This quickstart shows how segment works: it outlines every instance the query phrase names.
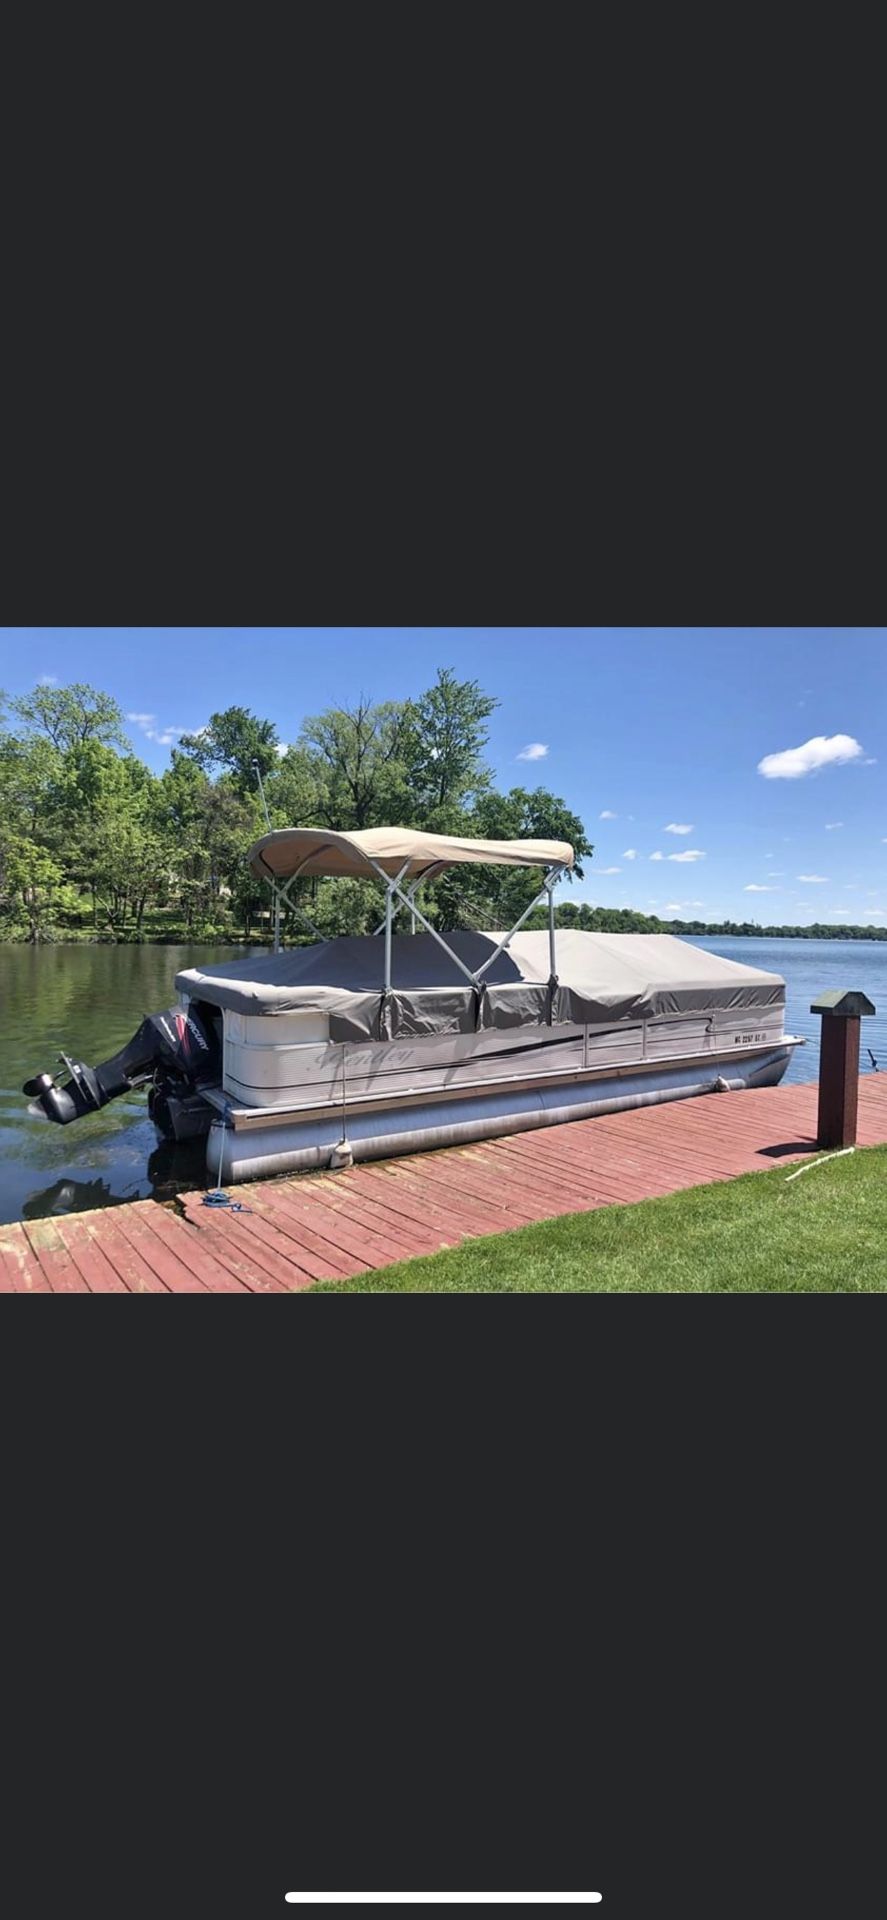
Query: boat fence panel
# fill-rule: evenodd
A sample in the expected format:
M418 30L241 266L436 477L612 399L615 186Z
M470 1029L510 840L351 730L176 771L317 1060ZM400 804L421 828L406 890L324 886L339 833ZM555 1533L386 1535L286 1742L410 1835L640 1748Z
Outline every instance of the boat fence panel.
M451 1086L492 1084L535 1075L581 1073L585 1063L584 1029L553 1033L547 1026L522 1030L520 1036L499 1033L433 1038L409 1044L394 1042L346 1047L347 1097L352 1101L414 1090L418 1093ZM226 1047L224 1090L231 1098L248 1106L285 1108L332 1103L342 1094L343 1047L239 1045Z

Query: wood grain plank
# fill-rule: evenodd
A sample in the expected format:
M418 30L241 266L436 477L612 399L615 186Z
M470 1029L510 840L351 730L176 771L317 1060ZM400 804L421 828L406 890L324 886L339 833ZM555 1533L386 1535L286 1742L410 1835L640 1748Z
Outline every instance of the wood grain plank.
M50 1293L51 1287L19 1223L14 1223L0 1229L0 1263L5 1279L4 1290L25 1293Z
M93 1236L83 1215L73 1214L57 1217L55 1223L60 1236L90 1291L99 1294L126 1294L129 1290L124 1280L117 1272L102 1244Z
M219 1261L181 1217L173 1214L160 1203L151 1203L150 1228L203 1282L213 1292L245 1295L254 1291L244 1278L234 1273Z
M178 1255L171 1252L156 1235L151 1232L143 1211L150 1203L136 1202L115 1208L115 1225L171 1293L206 1293L209 1289Z
M96 1211L88 1215L88 1231L101 1247L130 1292L137 1294L167 1294L169 1289L115 1224L116 1207Z
M307 1252L303 1255L287 1237L258 1212L249 1215L249 1225L244 1224L245 1216L219 1210L206 1209L199 1221L200 1233L212 1236L214 1249L221 1243L230 1244L250 1256L283 1291L292 1291L310 1283L316 1276L305 1262L314 1260ZM195 1217L189 1210L187 1216L190 1221Z
M54 1221L49 1218L22 1223L23 1229L52 1291L58 1293L84 1293L90 1290L62 1240Z

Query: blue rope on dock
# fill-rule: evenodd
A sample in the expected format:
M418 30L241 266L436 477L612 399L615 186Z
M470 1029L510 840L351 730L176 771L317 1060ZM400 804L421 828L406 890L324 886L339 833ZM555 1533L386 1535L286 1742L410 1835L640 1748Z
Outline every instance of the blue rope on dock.
M238 1201L232 1200L227 1193L218 1188L202 1194L201 1205L222 1208L238 1212L248 1212L253 1211L246 1205Z

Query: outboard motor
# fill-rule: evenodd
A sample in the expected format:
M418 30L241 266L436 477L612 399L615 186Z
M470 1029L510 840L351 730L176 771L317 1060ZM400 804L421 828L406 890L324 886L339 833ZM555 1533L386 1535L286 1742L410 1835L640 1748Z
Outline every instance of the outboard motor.
M148 1080L152 1081L151 1115L162 1129L178 1135L174 1120L176 1108L196 1117L197 1108L205 1109L205 1124L182 1126L185 1132L207 1131L212 1118L211 1110L199 1098L199 1087L220 1079L221 1065L218 1037L212 1024L191 1009L176 1007L146 1017L127 1045L95 1069L60 1054L70 1078L61 1086L46 1072L26 1082L23 1091L51 1121L64 1125L100 1109L115 1098Z

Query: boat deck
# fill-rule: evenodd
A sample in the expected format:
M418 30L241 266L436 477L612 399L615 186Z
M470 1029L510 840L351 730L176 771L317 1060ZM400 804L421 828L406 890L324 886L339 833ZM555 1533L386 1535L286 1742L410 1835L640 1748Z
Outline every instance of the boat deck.
M150 1200L0 1227L0 1292L87 1293L283 1293L301 1290L317 1279L342 1279L488 1234L569 1213L640 1200L816 1156L817 1085L810 1083L687 1099L559 1125L473 1145L361 1164L340 1173L291 1176L231 1189L240 1210L205 1207L201 1192L183 1195L174 1209ZM859 1081L858 1145L887 1144L887 1075L870 1074Z

